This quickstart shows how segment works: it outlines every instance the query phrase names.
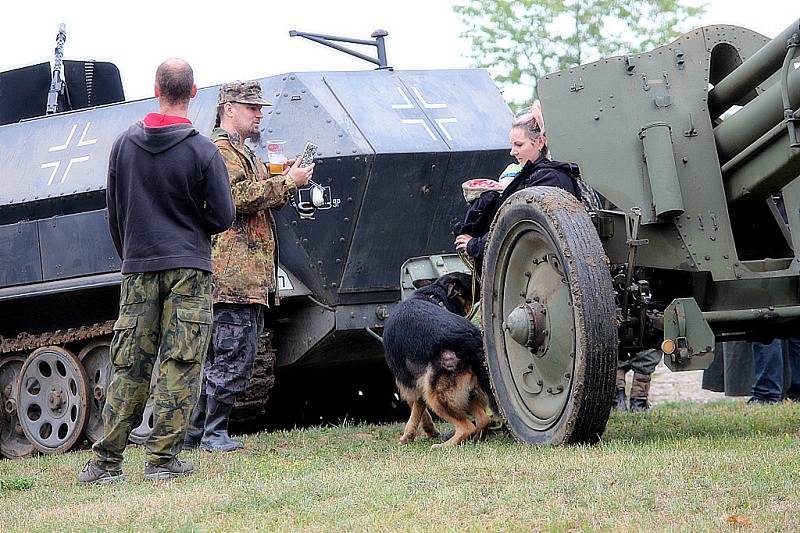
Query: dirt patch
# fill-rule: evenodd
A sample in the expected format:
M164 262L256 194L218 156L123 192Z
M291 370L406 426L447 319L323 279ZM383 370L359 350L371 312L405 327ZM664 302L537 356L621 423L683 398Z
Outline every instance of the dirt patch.
M703 370L680 372L673 372L661 362L653 374L649 398L651 405L656 405L667 402L680 401L686 401L707 402L720 399L731 398L723 393L709 391L701 388ZM628 386L629 388L633 373L629 372L627 376Z

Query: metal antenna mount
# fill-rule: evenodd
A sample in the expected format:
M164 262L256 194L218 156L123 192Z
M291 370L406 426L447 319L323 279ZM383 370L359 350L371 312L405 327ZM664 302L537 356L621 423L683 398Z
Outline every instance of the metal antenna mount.
M300 36L318 43L335 49L377 65L379 69L392 69L387 64L384 37L388 36L388 32L381 29L376 29L370 36L376 40L366 40L312 33L290 30L289 37ZM353 50L341 45L335 43L342 42L368 46L374 46L377 50L377 58Z

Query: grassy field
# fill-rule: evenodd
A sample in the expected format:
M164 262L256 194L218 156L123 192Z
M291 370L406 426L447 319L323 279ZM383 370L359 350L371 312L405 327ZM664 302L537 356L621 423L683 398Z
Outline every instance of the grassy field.
M532 531L600 530L605 531L800 531L800 404L749 407L742 402L724 401L708 404L668 404L656 407L647 415L613 415L600 446L543 448L523 446L504 436L443 451L429 452L430 441L422 440L404 448L396 444L402 425L330 427L246 436L246 452L222 455L193 452L186 455L196 462L196 475L172 482L147 482L142 479L143 450L129 447L124 465L127 481L105 488L77 486L75 475L89 456L89 451L0 462L0 531L250 531L257 530L308 531L463 530Z

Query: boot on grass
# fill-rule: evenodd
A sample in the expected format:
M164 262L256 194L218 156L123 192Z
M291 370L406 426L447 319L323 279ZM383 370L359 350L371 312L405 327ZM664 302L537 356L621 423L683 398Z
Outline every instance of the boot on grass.
M205 430L200 444L200 448L206 451L213 451L228 452L238 450L244 447L240 441L230 438L228 431L228 424L233 405L219 402L209 395L206 406Z
M649 410L650 408L647 398L631 398L630 403L630 412L634 413L643 412Z
M621 413L628 411L627 400L625 388L617 388L614 397L612 401L612 411Z
M124 477L121 470L107 470L99 466L97 462L93 460L89 460L78 475L78 482L83 485L105 485L115 483L124 479Z
M627 399L625 391L626 383L626 370L622 370L618 369L616 372L616 388L614 397L612 401L612 411L617 412L628 412Z
M651 375L647 374L634 373L633 383L631 389L630 412L643 412L649 410L650 406L648 400L651 381Z
M166 480L188 475L193 474L193 463L187 460L183 461L174 456L170 461L159 465L155 465L149 462L145 464L144 473L144 478L148 480Z

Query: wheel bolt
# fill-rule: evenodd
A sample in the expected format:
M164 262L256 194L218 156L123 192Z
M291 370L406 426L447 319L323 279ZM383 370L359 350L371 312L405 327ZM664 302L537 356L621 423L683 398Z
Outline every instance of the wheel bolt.
M64 402L63 394L62 391L57 391L53 389L48 396L48 404L51 409L55 409L61 406Z

